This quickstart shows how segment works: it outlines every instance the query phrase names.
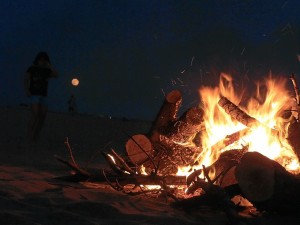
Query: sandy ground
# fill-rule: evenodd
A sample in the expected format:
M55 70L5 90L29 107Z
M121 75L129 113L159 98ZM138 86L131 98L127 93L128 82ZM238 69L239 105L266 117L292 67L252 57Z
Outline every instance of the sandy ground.
M140 121L128 121L83 115L72 115L61 113L49 113L39 142L35 144L29 143L26 139L26 129L29 113L28 109L6 108L0 108L0 134L1 138L0 149L0 225L37 224L47 225L62 224L82 225L89 224L137 224L147 225L182 224L228 224L227 218L223 212L202 207L197 210L187 213L179 209L172 208L170 204L173 200L166 201L165 198L155 198L143 195L135 196L130 196L114 190L107 184L72 183L54 179L69 174L69 169L54 159L55 154L67 159L69 155L64 143L67 136L74 155L79 165L100 168L108 167L99 153L103 151L107 151L111 148L122 154L124 150L124 145L129 135L148 132L151 123ZM245 216L246 220L242 224L280 224L293 225L300 224L300 219L296 217L269 215L254 217Z

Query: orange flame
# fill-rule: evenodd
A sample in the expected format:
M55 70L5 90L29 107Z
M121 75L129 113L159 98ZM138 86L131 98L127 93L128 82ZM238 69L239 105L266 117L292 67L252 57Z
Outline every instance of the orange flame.
M283 119L280 115L286 110L290 110L295 108L295 102L288 92L286 88L287 79L274 79L271 75L261 83L256 83L256 92L254 96L248 100L246 105L240 105L242 102L243 93L237 93L234 88L233 80L230 75L222 73L220 77L219 87L204 87L200 88L199 92L202 102L202 107L204 110L204 120L206 131L202 133L201 142L203 150L194 157L198 162L199 167L211 165L219 156L222 152L231 149L240 149L245 145L249 146L249 151L256 151L272 159L277 161L288 170L299 170L299 163L297 158L286 138L287 134L287 129L288 119ZM228 135L242 130L248 127L231 118L218 103L220 96L224 96L246 113L257 120L258 124L248 129L246 134L242 136L239 140L228 146L228 149L224 148L213 151L211 147L219 141L224 139ZM191 168L179 168L178 174L187 176ZM297 118L298 115L291 114Z

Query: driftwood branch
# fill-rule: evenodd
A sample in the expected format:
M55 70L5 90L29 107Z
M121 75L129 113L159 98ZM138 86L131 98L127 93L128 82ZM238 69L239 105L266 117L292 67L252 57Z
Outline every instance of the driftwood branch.
M294 89L295 93L295 97L297 105L300 106L299 93L299 88L294 74L291 74L290 78L293 84Z

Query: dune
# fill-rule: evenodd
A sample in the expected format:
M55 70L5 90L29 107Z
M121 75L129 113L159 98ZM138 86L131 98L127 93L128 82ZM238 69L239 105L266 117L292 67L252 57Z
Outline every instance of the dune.
M55 179L60 176L69 174L69 169L54 159L54 154L68 159L68 152L64 143L67 137L77 162L83 166L89 166L100 169L108 167L99 153L112 148L121 153L124 153L124 145L129 135L147 132L152 124L148 121L137 121L103 117L99 116L49 112L40 139L37 143L29 143L26 137L26 128L30 113L27 108L7 108L0 108L1 127L0 132L1 137L0 150L1 159L0 170L0 225L54 225L58 224L87 225L133 224L139 225L192 224L209 224L214 225L229 224L226 215L220 211L201 207L197 210L192 212L185 212L179 209L175 209L169 205L174 200L167 200L163 197L150 197L146 195L131 196L114 190L108 185L104 183L92 184L73 183ZM247 220L245 224L299 224L299 218L279 216L263 216Z

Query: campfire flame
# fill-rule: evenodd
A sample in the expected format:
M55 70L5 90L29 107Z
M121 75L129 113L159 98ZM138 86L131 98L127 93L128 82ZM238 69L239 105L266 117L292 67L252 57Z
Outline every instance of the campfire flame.
M201 87L199 93L202 101L201 106L204 110L204 120L206 132L203 132L200 140L203 150L195 155L195 160L198 166L178 168L178 175L188 175L192 169L201 169L202 165L209 166L216 160L222 152L232 149L241 149L245 146L249 147L249 151L257 151L271 159L277 161L288 170L296 172L299 170L299 163L297 158L287 140L287 125L292 116L298 117L298 115L295 116L293 110L296 104L286 87L287 79L279 78L275 79L271 75L262 82L256 84L256 90L255 95L247 100L247 104L241 105L244 101L242 98L244 93L239 93L235 90L233 80L230 75L222 73L220 79L218 87ZM224 96L250 116L254 118L259 122L249 128L236 120L232 119L230 115L218 104L221 96ZM226 148L218 149L217 150L212 148L216 143L223 140L227 135L244 130L247 132L240 139ZM282 116L284 112L291 112L289 119Z

